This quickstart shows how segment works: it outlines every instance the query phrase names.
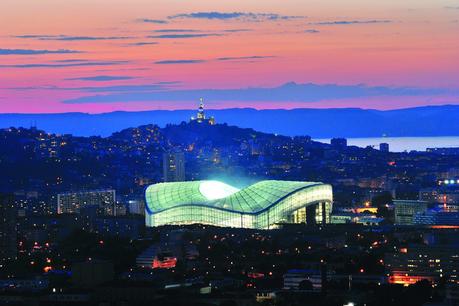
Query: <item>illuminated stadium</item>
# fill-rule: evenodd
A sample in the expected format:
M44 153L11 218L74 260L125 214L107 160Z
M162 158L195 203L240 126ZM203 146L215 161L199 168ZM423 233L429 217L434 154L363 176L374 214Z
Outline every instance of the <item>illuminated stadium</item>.
M284 181L266 180L254 184L242 189L238 189L219 181L199 181L160 183L149 186L146 190L146 225L151 227L167 225L203 224L224 227L267 229L275 228L280 224L286 223L329 224L333 198L331 185L314 182Z

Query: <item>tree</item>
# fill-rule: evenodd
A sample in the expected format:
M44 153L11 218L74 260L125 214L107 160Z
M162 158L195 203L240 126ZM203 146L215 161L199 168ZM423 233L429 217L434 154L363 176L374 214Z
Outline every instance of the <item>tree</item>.
M374 197L373 196L372 202L372 206L378 208L378 216L384 217L385 218L389 217L389 212L386 206L388 204L392 203L392 197L391 193L387 192L385 192L381 194Z
M299 283L299 289L302 290L313 290L313 285L311 281L307 280L304 280Z
M220 306L237 306L237 303L233 300L224 300L226 301L222 301L220 304Z

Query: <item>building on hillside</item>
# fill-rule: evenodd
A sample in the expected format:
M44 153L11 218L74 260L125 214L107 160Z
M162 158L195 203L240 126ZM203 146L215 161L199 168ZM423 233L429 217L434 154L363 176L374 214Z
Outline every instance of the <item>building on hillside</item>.
M57 210L58 214L73 213L80 213L81 208L88 206L94 206L98 208L98 213L104 215L115 215L116 195L116 190L108 189L106 190L80 191L76 192L71 192L58 194L57 199Z
M163 154L163 176L164 182L180 182L185 180L185 156L183 152L167 152Z
M382 152L387 152L385 153L389 152L389 144L387 143L380 143L379 146L379 150Z
M419 191L419 199L430 203L453 204L459 204L459 180L455 179L446 179L438 182L439 186L430 188L424 188Z
M330 142L331 146L336 148L341 149L347 147L347 139L345 138L332 138Z
M211 125L215 125L216 123L215 118L211 116L207 118L204 109L204 107L203 98L200 98L200 102L198 110L196 117L191 117L190 122L191 123L195 122L196 123L205 123Z
M428 207L428 203L423 201L413 200L394 200L395 220L395 225L414 225L414 216L418 213L425 213Z
M130 214L143 215L145 214L145 204L143 201L135 200L129 200L128 203L128 209Z

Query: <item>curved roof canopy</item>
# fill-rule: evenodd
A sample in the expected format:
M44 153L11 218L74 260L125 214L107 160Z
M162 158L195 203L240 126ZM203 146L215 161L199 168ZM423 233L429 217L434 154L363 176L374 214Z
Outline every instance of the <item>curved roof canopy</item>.
M302 189L313 186L322 185L322 183L312 182L266 180L254 184L240 190L236 188L219 181L194 181L184 182L162 183L152 185L148 187L146 191L147 209L153 212L158 212L182 205L200 205L245 213L256 213L274 204L290 194Z

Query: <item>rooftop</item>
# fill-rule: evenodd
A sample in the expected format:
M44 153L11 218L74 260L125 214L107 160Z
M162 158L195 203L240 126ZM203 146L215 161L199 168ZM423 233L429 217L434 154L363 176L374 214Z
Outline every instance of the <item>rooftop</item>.
M219 181L194 181L184 182L162 183L152 185L148 187L146 191L147 205L152 212L157 212L183 205L203 205L227 210L250 213L257 212L266 208L294 192L308 187L324 185L322 183L312 182L265 180L254 184L242 189L238 189L234 187Z

